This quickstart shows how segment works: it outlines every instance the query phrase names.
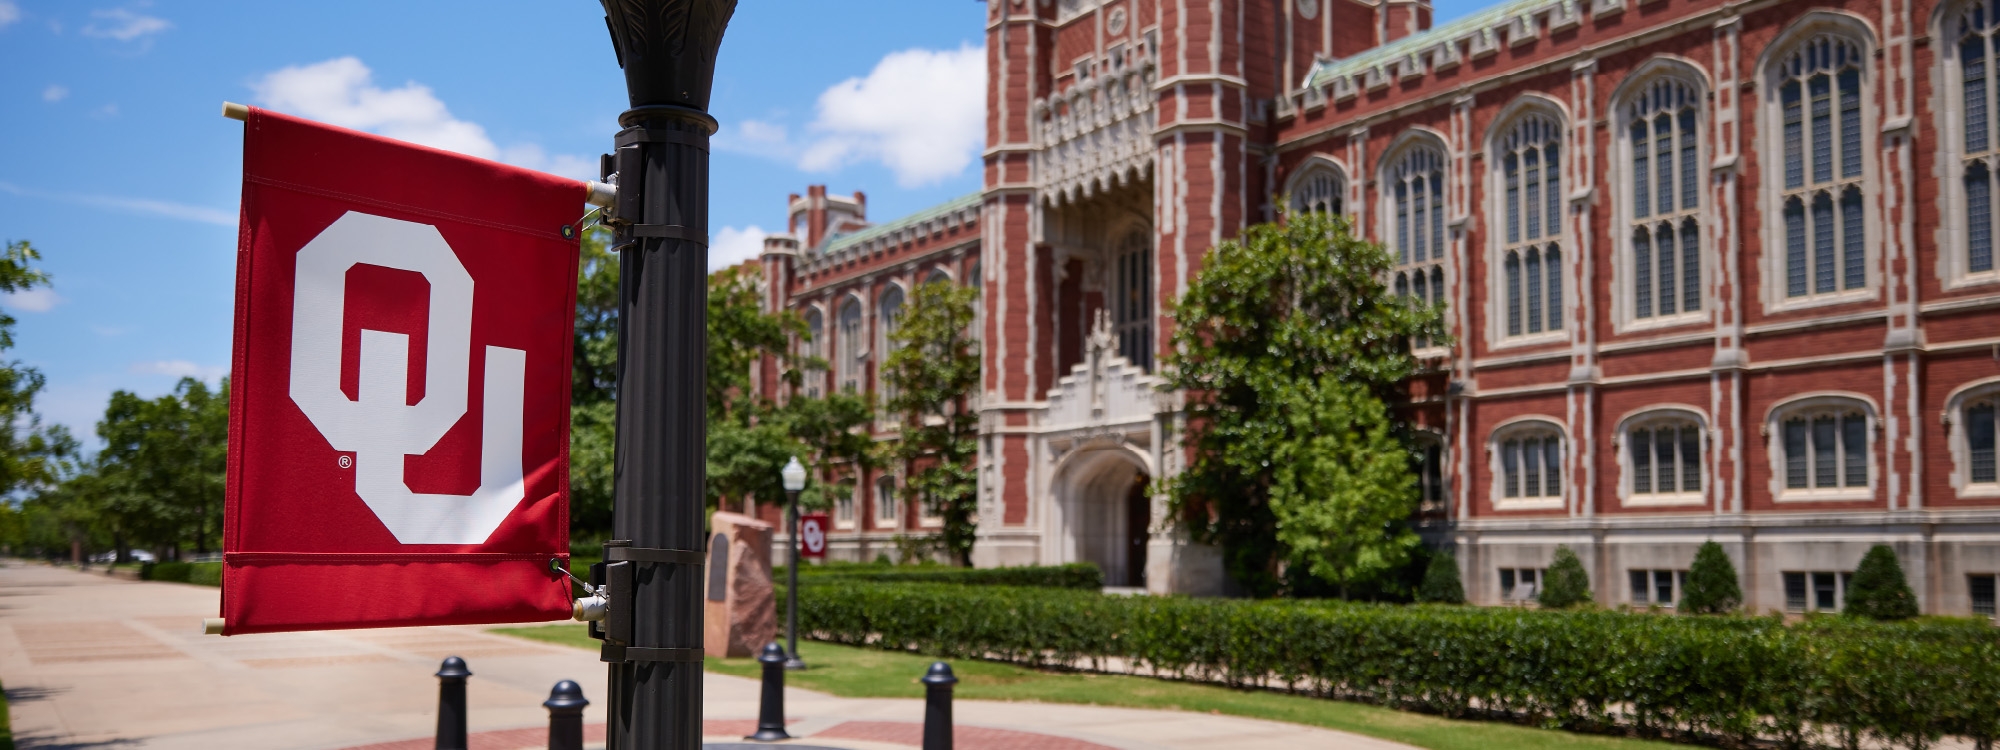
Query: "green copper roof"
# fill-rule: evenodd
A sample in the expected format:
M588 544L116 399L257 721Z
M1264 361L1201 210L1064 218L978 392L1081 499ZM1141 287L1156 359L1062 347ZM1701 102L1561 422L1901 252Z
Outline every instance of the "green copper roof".
M823 243L822 254L830 254L865 243L871 240L945 216L957 211L980 206L983 201L983 192L975 192L888 222L872 226L856 232L830 237Z
M1553 9L1566 7L1570 16L1575 17L1577 0L1511 0L1467 16L1361 52L1346 58L1317 61L1304 80L1306 89L1330 85L1335 79L1360 75L1373 68L1429 50L1442 44L1451 43L1508 25L1516 19Z

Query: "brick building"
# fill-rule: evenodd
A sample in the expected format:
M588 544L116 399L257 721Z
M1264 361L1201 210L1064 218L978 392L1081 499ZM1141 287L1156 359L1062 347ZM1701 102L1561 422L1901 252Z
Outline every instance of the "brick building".
M1183 290L1210 246L1276 214L1275 201L1342 214L1396 256L1395 290L1444 304L1455 344L1418 349L1431 372L1412 385L1412 411L1425 432L1422 525L1438 543L1455 546L1470 598L1489 605L1530 597L1558 544L1580 553L1602 603L1671 604L1699 543L1714 538L1734 557L1753 611L1837 609L1849 574L1872 543L1895 545L1926 612L1991 614L2000 559L2000 490L1994 454L2000 371L2000 280L1993 254L2000 8L1994 0L1518 0L1435 26L1426 0L989 0L988 132L983 191L891 223L867 225L864 199L813 191L789 202L792 232L766 244L771 303L806 313L832 366L807 388L875 388L875 356L908 286L938 276L982 287L983 386L977 563L987 565L1097 561L1114 583L1203 594L1224 588L1216 553L1178 540L1144 482L1178 470L1176 399L1149 372L1169 337L1158 311ZM836 553L869 557L895 533L920 533L927 520L881 501L898 478L870 476L840 514Z

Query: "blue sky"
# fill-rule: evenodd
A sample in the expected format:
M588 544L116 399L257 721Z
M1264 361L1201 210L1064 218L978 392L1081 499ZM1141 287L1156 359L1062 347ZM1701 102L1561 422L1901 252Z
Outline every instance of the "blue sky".
M257 104L576 176L594 176L595 155L608 148L626 97L598 5L588 0L525 2L344 2L330 3L0 0L0 239L33 240L55 282L52 291L0 301L20 320L14 356L43 371L49 384L37 410L89 439L112 389L165 393L182 374L213 379L227 371L231 336L236 212L240 187L240 125L218 116L223 100ZM784 197L813 183L869 193L871 216L888 219L977 189L983 80L978 73L984 4L970 0L872 0L864 5L808 0L748 0L740 5L722 48L712 110L723 125L712 161L712 218L718 254L755 246L759 230L782 230Z
M0 300L20 320L15 355L49 378L37 410L88 439L113 389L162 394L180 377L220 378L229 365L237 204L240 190L240 125L218 116L222 101L244 102L577 177L594 177L595 155L607 149L626 100L598 4L589 0L292 3L236 0L0 0L0 240L32 240L43 253L54 288ZM841 193L865 190L872 219L885 220L976 190L983 135L983 3L975 0L743 0L720 53L712 111L721 123L712 164L712 223L717 264L753 253L764 231L782 231L784 195L820 182ZM1439 3L1439 18L1455 17L1479 6L1462 1Z

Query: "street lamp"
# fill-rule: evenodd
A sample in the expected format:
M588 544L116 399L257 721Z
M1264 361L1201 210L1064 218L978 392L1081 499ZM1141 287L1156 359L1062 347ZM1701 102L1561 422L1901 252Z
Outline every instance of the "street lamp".
M617 190L605 222L613 227L620 266L613 540L606 542L603 576L611 595L600 659L608 664L607 747L613 750L698 750L702 733L703 577L705 530L705 347L708 249L709 137L718 127L708 112L717 52L738 0L601 0L617 63L624 71L630 108L620 114L614 154L603 160L606 179L615 171Z
M790 540L788 546L787 635L788 642L787 657L784 668L788 670L802 670L807 667L798 654L797 639L797 602L801 539L798 509L798 500L807 478L807 470L794 455L781 470L782 485L789 499L788 533Z

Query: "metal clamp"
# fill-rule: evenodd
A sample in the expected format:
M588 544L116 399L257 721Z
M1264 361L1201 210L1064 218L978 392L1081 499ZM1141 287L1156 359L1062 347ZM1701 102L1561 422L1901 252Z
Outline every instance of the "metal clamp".
M703 552L694 550L631 547L606 545L603 559L608 562L623 561L662 563L698 567L704 566L706 556Z
M656 224L633 224L628 227L631 236L640 237L674 239L694 243L706 247L709 243L707 233L682 225Z
M708 150L710 138L707 134L688 131L659 128L627 128L616 134L615 145L622 146L639 143L671 143L690 146Z

